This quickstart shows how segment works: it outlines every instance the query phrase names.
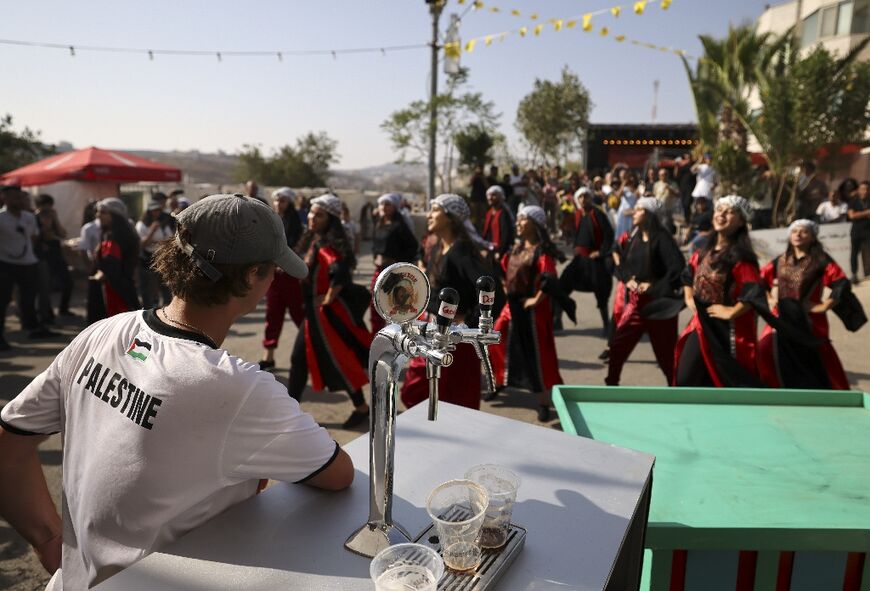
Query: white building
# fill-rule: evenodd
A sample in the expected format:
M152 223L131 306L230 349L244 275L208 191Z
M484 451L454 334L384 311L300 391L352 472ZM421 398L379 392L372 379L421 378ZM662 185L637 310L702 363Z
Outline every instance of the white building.
M768 5L758 20L756 30L760 33L769 32L780 35L798 24L802 48L807 49L820 44L833 53L841 56L857 45L870 34L870 0L791 0L772 6ZM860 54L860 59L870 59L870 45Z

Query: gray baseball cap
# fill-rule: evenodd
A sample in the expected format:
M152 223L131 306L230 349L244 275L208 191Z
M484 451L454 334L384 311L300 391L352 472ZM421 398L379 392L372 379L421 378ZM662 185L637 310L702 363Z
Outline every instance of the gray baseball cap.
M206 197L192 204L176 216L178 225L189 232L189 243L183 242L177 233L176 240L208 278L216 282L222 274L210 263L239 265L272 261L291 276L304 279L308 273L308 267L288 246L282 221L276 212L259 200L239 194L218 194Z

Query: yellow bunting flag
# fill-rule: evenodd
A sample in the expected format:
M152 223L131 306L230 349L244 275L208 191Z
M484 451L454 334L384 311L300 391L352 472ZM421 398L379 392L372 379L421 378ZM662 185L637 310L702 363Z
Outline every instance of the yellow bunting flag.
M495 6L491 6L488 10L492 13L499 13L500 11L500 9L499 8Z
M485 37L484 40L486 46L490 46L492 42L493 38L493 36L491 35L489 35Z
M636 2L635 2L633 6L633 9L636 14L639 15L643 14L645 9L646 4L646 0L640 0Z
M660 6L662 10L667 10L671 4L673 0L661 0L660 5Z
M476 39L471 39L466 43L465 48L465 53L469 53L473 52L474 49L476 44Z
M532 20L536 20L539 18L539 14L537 13L533 13L528 17Z
M565 25L568 29L572 29L577 26L578 21L575 19L573 19L568 21Z
M484 8L484 4L481 0L476 0L473 4L473 8L476 10L480 10Z
M521 27L518 31L521 37L525 37L526 33L527 35L528 28L524 26L525 27Z
M592 23L591 25L592 14L588 13L582 16L582 27L583 31L588 32L592 30Z
M533 31L535 35L536 36L540 36L544 26L543 24L539 24L534 27Z
M618 42L622 42L626 39L625 35L618 35L613 38Z
M615 6L610 9L611 14L615 17L619 17L621 13L621 6Z
M522 15L521 14L519 10L513 9L515 10L511 10L511 15L514 16L518 17Z
M599 34L602 36L607 36L609 32L609 29L606 27L602 27L600 30Z
M459 5L464 5L466 1L466 0L457 0Z
M563 20L557 19L553 21L553 24L554 30L558 32L559 30L560 32L563 26Z

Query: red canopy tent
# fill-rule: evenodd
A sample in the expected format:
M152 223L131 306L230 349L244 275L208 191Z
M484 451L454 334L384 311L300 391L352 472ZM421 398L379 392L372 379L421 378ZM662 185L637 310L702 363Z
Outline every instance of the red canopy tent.
M25 186L42 185L68 180L91 182L107 182L122 183L142 181L163 182L179 182L181 178L181 171L173 167L130 154L118 151L90 147L59 154L1 175L0 184Z

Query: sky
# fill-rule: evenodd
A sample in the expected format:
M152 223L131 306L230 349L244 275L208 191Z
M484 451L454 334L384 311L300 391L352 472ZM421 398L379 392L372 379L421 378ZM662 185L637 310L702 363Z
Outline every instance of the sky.
M429 95L429 48L384 53L263 57L173 56L92 52L16 46L0 44L0 69L5 83L0 90L0 114L12 114L16 130L27 126L40 132L44 142L113 148L236 152L247 144L256 144L266 151L291 143L308 131L324 131L337 141L341 170L394 162L398 158L380 124L394 111ZM486 0L485 7L497 6L501 12L467 11L459 31L463 40L528 26L531 31L524 39L515 34L487 47L480 41L472 53L462 53L462 65L470 69L469 88L495 103L501 130L514 143L516 108L537 79L557 80L564 65L577 73L594 103L589 120L595 123L650 123L654 80L660 80L657 122L694 122L694 105L682 63L676 55L633 45L631 39L701 54L698 34L725 36L729 25L755 20L764 11L764 0L674 0L666 11L651 3L640 17L631 11L632 0ZM221 0L89 0L80 3L63 0L1 1L0 39L22 41L151 49L280 51L372 47L424 44L431 40L431 18L424 0L252 0L244 2ZM526 16L538 12L541 23L551 18L565 19L622 4L621 16L602 15L593 18L594 33L546 27L539 37L530 33L536 23ZM441 23L445 30L449 14L466 12L457 0L448 0ZM604 25L611 31L606 38L597 33ZM521 10L522 18L509 15L511 9ZM615 42L615 35L626 35L626 42Z

